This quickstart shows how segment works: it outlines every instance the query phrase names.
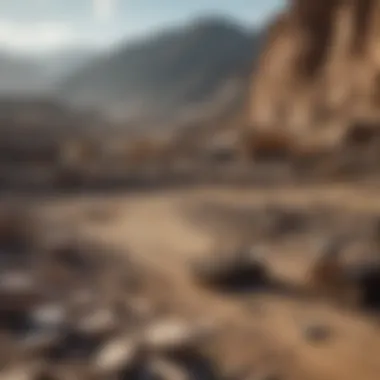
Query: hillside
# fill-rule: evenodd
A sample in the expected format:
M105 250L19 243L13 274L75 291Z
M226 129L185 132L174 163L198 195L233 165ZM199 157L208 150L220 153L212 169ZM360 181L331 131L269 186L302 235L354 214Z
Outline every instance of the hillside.
M354 120L366 118L378 120L380 103L379 91L380 87L379 77L380 67L379 49L380 25L380 0L351 0L344 2L336 0L311 0L307 1L293 0L286 12L279 16L270 28L269 37L264 47L251 88L250 113L250 122L253 128L263 128L280 127L300 134L312 132L314 136L318 133L336 135Z
M148 112L155 117L168 115L180 109L203 105L217 96L220 103L221 92L232 92L223 98L235 99L241 95L254 58L256 57L261 39L261 34L248 31L225 19L213 18L205 18L180 28L168 29L154 36L122 46L100 59L95 60L63 81L59 89L60 95L77 103L105 106L114 110L121 109L128 115L138 117Z
M87 46L80 46L76 47L73 47L51 52L49 52L39 56L36 60L43 68L45 73L52 85L57 81L59 81L66 76L85 65L97 56L101 52L97 52L95 48Z

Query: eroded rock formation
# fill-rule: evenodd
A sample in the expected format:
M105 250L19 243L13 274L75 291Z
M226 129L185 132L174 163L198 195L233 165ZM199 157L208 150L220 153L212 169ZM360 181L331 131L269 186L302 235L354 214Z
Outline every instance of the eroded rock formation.
M249 124L253 129L282 128L302 136L311 134L316 135L332 136L340 133L351 121L359 119L377 119L380 115L380 0L291 0L287 9L279 15L270 27L267 38L253 81L249 106Z

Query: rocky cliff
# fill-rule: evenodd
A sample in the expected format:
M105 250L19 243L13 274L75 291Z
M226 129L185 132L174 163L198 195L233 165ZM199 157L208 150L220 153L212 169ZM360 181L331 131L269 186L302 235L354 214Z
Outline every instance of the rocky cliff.
M329 128L347 125L353 120L365 118L380 118L380 0L291 0L287 9L275 19L270 28L253 80L249 105L249 124L253 129L282 128L298 135L315 135L324 131L331 135L334 131L340 131L345 128Z

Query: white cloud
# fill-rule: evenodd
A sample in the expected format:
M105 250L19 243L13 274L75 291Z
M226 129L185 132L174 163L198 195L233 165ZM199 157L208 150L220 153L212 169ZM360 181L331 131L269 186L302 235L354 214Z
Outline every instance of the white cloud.
M68 24L56 22L23 23L0 19L0 47L21 52L34 52L45 51L63 47L75 43L77 36L74 30Z
M93 0L93 13L96 20L102 22L107 22L111 20L115 13L116 9L116 0Z

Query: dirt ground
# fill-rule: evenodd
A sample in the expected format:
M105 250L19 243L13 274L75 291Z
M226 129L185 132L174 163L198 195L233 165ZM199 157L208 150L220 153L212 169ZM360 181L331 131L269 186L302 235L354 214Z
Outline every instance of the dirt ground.
M307 220L316 217L308 215L320 211L329 213L336 218L330 227L338 228L342 219L355 231L363 227L361 221L380 214L379 186L375 184L359 185L332 185L258 189L208 188L110 196L74 196L53 198L35 201L35 205L48 221L63 223L91 238L104 242L132 255L152 269L150 294L157 304L166 306L176 313L189 318L203 317L222 327L218 338L210 341L207 348L228 378L256 378L261 371L278 371L279 379L306 380L379 380L380 327L377 318L358 311L343 309L328 303L290 294L254 293L233 296L209 291L196 284L190 275L189 262L205 256L219 244L248 237L264 251L270 268L279 277L293 283L307 284L307 271L311 264L316 240L327 233L322 227L313 227L280 238L263 235L249 226L256 209L269 205L300 210ZM322 324L331 330L329 338L314 344L305 338L305 327L314 323ZM359 256L363 247L369 248L365 238L359 239Z

